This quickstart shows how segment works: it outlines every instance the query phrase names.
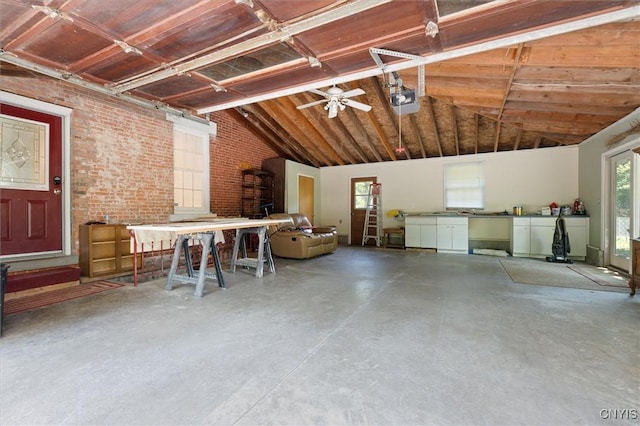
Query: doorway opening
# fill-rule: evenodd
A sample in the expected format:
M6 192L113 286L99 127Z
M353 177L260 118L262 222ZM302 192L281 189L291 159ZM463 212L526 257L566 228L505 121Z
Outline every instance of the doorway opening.
M377 177L360 177L351 179L351 210L350 214L351 220L349 245L361 245L363 236L369 190L371 184L377 183ZM375 240L368 240L366 244L375 246Z

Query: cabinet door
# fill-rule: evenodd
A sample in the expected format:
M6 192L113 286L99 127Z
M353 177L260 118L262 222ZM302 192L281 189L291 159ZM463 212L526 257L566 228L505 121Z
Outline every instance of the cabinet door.
M579 257L584 258L587 254L586 245L587 247L587 228L584 226L567 226L566 230L568 234L571 250L568 257Z
M453 239L452 234L452 225L444 224L446 225L442 225L438 224L437 227L437 250L452 250L452 243Z
M414 247L416 248L421 247L421 225L413 224L405 224L405 247Z
M420 236L420 248L437 248L437 229L436 225L421 225Z
M467 252L468 250L468 225L451 225L451 249L456 250Z
M513 226L512 247L512 256L529 256L531 248L530 225L515 225Z
M530 244L531 256L550 256L552 252L553 237L555 229L555 226L533 226L532 224L530 231L530 237L531 239Z

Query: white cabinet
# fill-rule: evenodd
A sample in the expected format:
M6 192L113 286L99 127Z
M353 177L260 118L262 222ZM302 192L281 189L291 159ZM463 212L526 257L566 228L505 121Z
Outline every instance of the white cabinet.
M570 242L571 250L569 257L574 258L586 258L587 254L587 248L589 232L589 218L567 217L565 219L566 229L568 233Z
M468 253L468 217L437 217L437 243L436 247L439 252Z
M511 252L514 257L529 257L531 250L531 237L530 232L531 220L527 217L514 217L512 220L511 243Z
M436 248L436 218L434 217L409 216L405 218L405 247L424 248Z
M557 217L549 216L544 217L512 217L511 243L511 252L514 257L532 257L543 258L552 255L552 247ZM589 217L564 217L565 224L569 237L571 247L570 258L582 260L586 257L586 249L588 241L589 225Z
M543 257L550 256L552 252L553 237L555 228L555 218L531 218L531 244L530 257Z

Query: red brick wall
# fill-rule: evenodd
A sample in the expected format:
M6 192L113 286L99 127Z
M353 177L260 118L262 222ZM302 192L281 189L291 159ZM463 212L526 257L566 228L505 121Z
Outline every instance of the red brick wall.
M105 214L109 214L112 221L122 222L151 223L165 222L173 212L172 135L173 124L167 121L163 112L141 107L49 78L34 79L0 76L0 85L5 91L67 107L73 109L71 128L71 184L73 241L72 246L74 253L78 253L78 225L91 220L103 220ZM211 187L212 211L222 215L238 215L240 202L239 164L244 161L259 167L262 159L277 155L251 132L225 112L218 112L211 117L218 125L218 136L211 141Z
M263 159L277 157L277 153L260 140L247 128L246 124L240 121L239 114L224 111L211 114L211 120L217 123L217 135L213 142L211 152L211 210L221 216L237 216L241 214L241 183L242 179L241 170L248 165L255 168L260 168Z

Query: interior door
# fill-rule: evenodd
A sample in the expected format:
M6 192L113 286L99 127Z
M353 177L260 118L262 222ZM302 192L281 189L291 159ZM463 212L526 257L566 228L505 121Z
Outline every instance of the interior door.
M611 198L610 202L609 247L609 261L610 265L625 271L630 271L630 255L632 232L632 226L634 195L634 178L633 151L626 151L610 158L610 190Z
M4 256L11 255L62 252L63 235L62 226L62 118L60 117L5 104L0 104L0 155L1 161L0 184L0 255Z
M300 175L298 177L298 183L299 205L298 212L304 215L308 218L312 225L315 225L314 212L314 179L311 177Z
M364 231L364 224L366 213L367 202L370 185L377 182L376 177L351 178L351 218L350 241L350 245L362 245L362 239ZM375 245L375 241L372 239L368 239L367 244Z

